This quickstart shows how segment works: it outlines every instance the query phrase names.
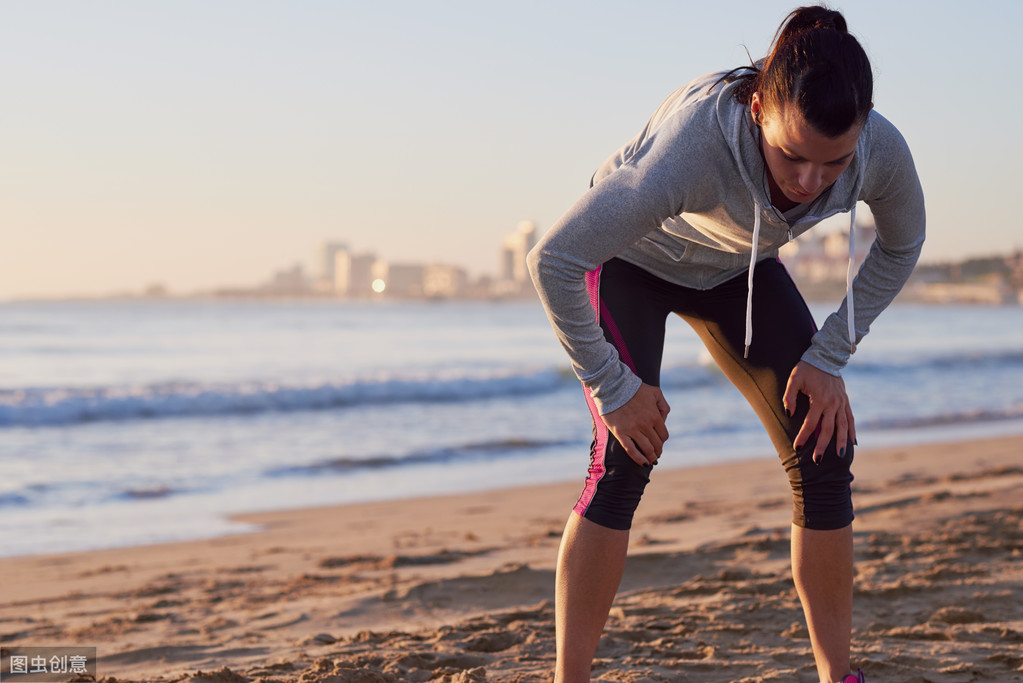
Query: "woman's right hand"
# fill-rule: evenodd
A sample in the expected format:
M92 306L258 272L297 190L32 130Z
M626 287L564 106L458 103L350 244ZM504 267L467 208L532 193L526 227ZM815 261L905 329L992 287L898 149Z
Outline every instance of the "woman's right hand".
M644 466L655 464L662 453L663 445L669 436L665 423L670 408L659 388L643 383L636 394L626 403L617 409L602 416L603 421L625 449L630 458L638 464Z

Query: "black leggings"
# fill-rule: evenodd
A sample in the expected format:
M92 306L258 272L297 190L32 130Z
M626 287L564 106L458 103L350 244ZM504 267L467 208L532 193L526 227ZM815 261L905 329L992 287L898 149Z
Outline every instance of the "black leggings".
M853 519L851 495L853 444L847 443L844 457L837 457L835 438L830 443L819 465L812 461L816 432L798 452L791 446L809 408L809 399L800 393L795 413L790 419L781 403L789 375L809 345L816 328L809 310L783 265L777 259L765 259L755 266L752 315L754 335L748 358L743 358L748 275L744 274L706 291L671 284L628 262L612 259L586 277L596 315L607 340L617 347L620 356L645 383L658 387L667 315L675 313L693 327L725 375L743 393L765 426L789 478L793 494L793 524L810 529L828 530L846 527ZM611 529L628 529L652 469L636 464L606 427L586 391L594 424L589 473L583 492L574 509L579 515Z

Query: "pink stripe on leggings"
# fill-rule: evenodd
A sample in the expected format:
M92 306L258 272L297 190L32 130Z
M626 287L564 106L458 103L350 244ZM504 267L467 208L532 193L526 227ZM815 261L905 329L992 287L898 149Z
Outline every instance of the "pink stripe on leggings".
M584 516L596 492L597 485L606 473L605 456L609 438L609 430L601 417L589 390L584 386L584 395L592 417L594 438L587 478L582 492L573 509L579 516ZM586 273L585 281L591 304L595 312L596 320L599 326L602 317L621 359L635 372L635 367L625 345L619 330L599 297L600 273L601 267Z

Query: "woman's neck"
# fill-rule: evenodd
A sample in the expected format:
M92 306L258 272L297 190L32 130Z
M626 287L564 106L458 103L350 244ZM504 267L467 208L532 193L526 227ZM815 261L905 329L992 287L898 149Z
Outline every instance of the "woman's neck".
M774 207L783 213L792 209L800 204L792 200L785 196L774 180L765 162L765 173L767 177L771 202Z

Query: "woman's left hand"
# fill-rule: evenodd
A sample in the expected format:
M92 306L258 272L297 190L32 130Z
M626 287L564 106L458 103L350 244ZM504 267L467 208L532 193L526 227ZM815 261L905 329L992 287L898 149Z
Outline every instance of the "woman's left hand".
M844 458L846 445L850 440L855 441L855 428L853 415L843 380L840 376L831 375L801 360L790 375L783 398L783 405L790 415L795 412L798 393L804 393L810 400L810 407L804 422L793 443L797 450L804 445L819 426L820 430L813 452L813 460L818 463L834 435L839 456Z

